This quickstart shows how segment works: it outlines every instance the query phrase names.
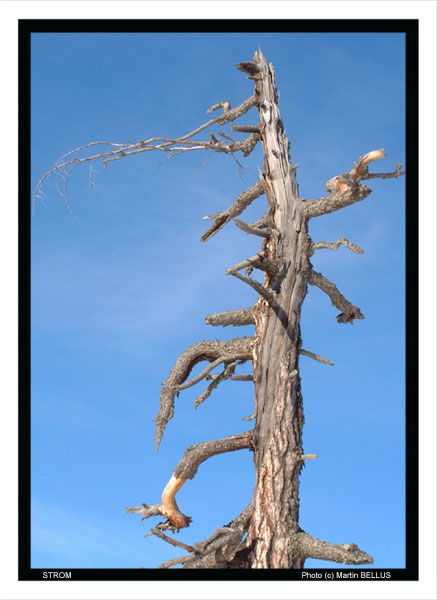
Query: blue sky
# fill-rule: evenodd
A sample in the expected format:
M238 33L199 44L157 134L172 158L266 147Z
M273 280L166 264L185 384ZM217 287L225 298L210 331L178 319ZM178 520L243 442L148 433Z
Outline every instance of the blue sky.
M143 538L157 518L141 523L138 516L124 515L124 506L159 502L162 489L187 446L249 429L251 425L241 419L253 412L253 384L226 381L195 411L192 400L203 390L202 384L181 393L157 455L153 446L153 418L158 411L159 389L179 354L196 341L252 334L253 328L219 329L203 324L205 314L252 305L256 294L239 281L225 276L226 268L255 253L260 244L231 224L203 245L198 240L209 224L200 218L228 207L237 195L256 181L262 158L259 148L245 163L243 175L228 156L194 152L168 159L157 153L142 154L97 168L90 190L87 167L74 171L68 187L73 219L51 180L45 184L46 204L37 203L32 222L32 567L132 568L153 566L182 552L153 537ZM64 153L89 141L127 142L157 136L180 137L208 119L205 110L220 100L230 100L233 107L252 94L253 85L233 64L250 59L259 45L275 67L283 118L302 197L310 199L324 195L324 182L351 167L360 154L383 147L388 158L375 164L374 171L390 171L404 159L404 36L393 34L204 34L32 34L32 184ZM321 249L311 260L366 316L352 327L336 324L336 310L322 291L310 287L301 315L303 347L331 359L336 367L327 367L302 356L301 369L305 416L304 449L320 456L306 465L301 478L301 526L312 535L336 543L355 543L375 557L375 568L404 567L404 180L371 180L372 195L362 203L310 221L312 240L334 241L343 236L365 249L362 256L341 248L336 252ZM243 451L213 458L202 464L195 479L186 483L177 496L180 509L194 518L191 526L176 536L187 544L198 541L239 514L249 501L255 480L251 453ZM249 222L264 214L265 198L259 198L242 217ZM254 125L258 117L253 109L239 122ZM308 559L307 568L330 564Z

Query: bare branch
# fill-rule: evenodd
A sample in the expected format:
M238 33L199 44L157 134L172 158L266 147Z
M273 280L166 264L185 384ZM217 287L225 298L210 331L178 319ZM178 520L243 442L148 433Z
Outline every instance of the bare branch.
M265 254L263 251L259 251L258 253L251 257L226 269L226 274L231 274L244 268L250 266L254 265L255 262L260 260L260 259L264 258Z
M252 440L253 431L252 430L235 435L232 435L222 439L199 443L188 448L185 452L180 462L173 472L174 476L178 478L188 479L192 479L196 473L199 465L212 456L237 450L244 449L248 449L253 450L253 438Z
M219 358L214 361L208 366L199 374L190 380L180 385L172 388L177 392L181 391L193 386L199 382L203 379L207 377L211 370L212 370L220 364L224 362L232 361L250 358L252 354L246 353L231 355L225 355Z
M258 292L269 304L275 304L275 297L273 292L269 288L265 287L257 281L249 277L244 276L237 272L234 272L230 274L251 286L254 290Z
M186 555L186 556L176 558L168 560L158 566L157 568L164 569L169 568L173 566L175 566L179 564L183 564L190 560L190 555Z
M233 140L224 134L219 132L221 136L231 140L233 143L225 148L227 148L226 152L232 153L239 151L243 152L243 156L245 157L249 156L252 151L255 147L257 143L262 137L257 133L253 133L244 140L240 141Z
M150 533L155 535L168 543L169 543L175 547L179 547L189 552L193 552L194 551L194 547L183 543L168 536L164 534L161 530L156 527L151 529Z
M311 358L315 360L324 364L334 366L333 362L325 358L306 350L302 349L300 349L300 354Z
M333 191L327 196L303 203L305 217L310 218L319 216L330 213L363 200L370 194L372 190L364 185L355 183L355 187L350 187L348 183L337 177L337 189Z
M324 248L325 249L338 250L339 246L342 244L347 248L355 253L361 254L365 252L357 245L350 242L345 238L341 238L333 243L321 241L317 243L313 243L311 244L309 256L313 254L315 250Z
M252 506L250 503L243 512L234 520L225 526L217 528L207 539L200 543L194 544L195 553L191 555L183 568L217 568L221 566L228 569L233 558L241 546L239 545L243 536L249 525L252 512Z
M377 149L369 152L362 156L360 156L352 171L356 179L361 179L361 174L368 170L368 163L385 158L387 157L383 149Z
M248 307L250 308L226 311L226 312L210 314L205 317L205 323L215 326L240 326L254 324L253 307Z
M160 137L154 137L147 140L134 143L91 142L68 152L58 159L50 170L43 174L35 188L33 196L33 213L35 209L35 200L42 197L41 187L45 180L52 174L57 174L57 182L59 177L65 177L62 195L69 210L71 209L66 196L68 180L74 168L85 163L93 164L96 160L100 160L106 168L108 162L120 159L130 155L155 150L165 151L173 155L182 152L199 149L212 149L231 154L240 149L247 157L260 137L255 138L251 136L242 142L236 142L232 148L228 146L219 144L216 148L215 143L189 140L193 136L214 124L223 124L233 121L248 111L256 103L254 94L234 109L230 109L229 102L220 102L206 112L223 106L224 110L223 114L215 117L187 134L176 139L171 139ZM89 156L79 157L73 155L97 145L105 145L111 147L108 151Z
M210 362L217 361L218 365L226 358L232 359L236 356L243 356L247 359L251 358L252 354L252 350L253 338L247 337L243 337L224 342L216 340L198 342L183 352L177 360L166 381L164 382L160 397L160 407L158 415L154 419L156 424L155 433L155 442L157 450L168 421L173 417L174 411L174 399L176 394L182 389L182 385L187 379L191 371L196 364L205 360ZM203 377L198 377L198 381ZM207 375L204 371L203 376Z
M359 177L360 180L364 180L376 178L388 179L389 178L396 178L400 176L402 176L406 174L405 172L401 172L402 165L403 164L399 163L396 166L396 170L395 172L383 173L368 173L364 174Z
M247 233L250 234L265 238L269 238L271 234L271 232L267 231L254 227L238 219L234 219L235 224L241 229Z
M236 360L227 364L221 374L216 375L212 381L207 387L202 394L197 397L194 402L194 407L196 408L209 397L213 390L218 387L221 382L227 379L230 379L234 372L235 368L238 363Z
M202 242L206 241L216 233L232 219L240 214L257 198L265 193L264 183L259 180L251 187L240 194L232 205L227 210L203 217L206 219L215 219L214 223L200 238Z
M260 72L260 68L258 64L254 62L250 61L244 61L246 62L242 62L235 65L237 69L250 75L253 76Z
M342 311L337 317L337 321L340 323L348 323L353 324L353 319L364 319L364 317L358 308L345 299L334 284L318 272L312 270L309 279L310 284L318 287L329 296L333 305L337 308Z
M251 133L255 133L259 134L261 133L259 125L255 126L249 126L245 125L241 126L236 125L232 125L230 129L234 132Z
M299 548L304 558L313 558L331 561L346 564L373 564L374 560L370 555L359 549L357 545L353 543L349 544L332 544L321 540L311 536L305 532L299 532Z
M314 459L318 457L318 454L314 453L310 453L312 454L306 454L301 456L301 460L303 461L310 460Z

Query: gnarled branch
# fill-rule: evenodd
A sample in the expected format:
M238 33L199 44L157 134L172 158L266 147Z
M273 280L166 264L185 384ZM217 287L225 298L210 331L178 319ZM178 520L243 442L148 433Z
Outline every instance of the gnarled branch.
M338 250L339 246L342 244L347 248L355 253L361 254L365 252L357 245L350 242L345 238L339 238L336 242L332 243L322 241L315 243L311 243L309 254L309 256L312 256L315 250L320 249L325 249Z
M194 366L198 363L205 360L210 362L217 361L218 365L227 358L233 360L235 356L244 357L249 360L252 355L252 350L253 338L249 337L243 337L224 342L216 340L198 342L183 352L177 360L166 381L164 382L160 397L160 407L158 415L154 419L156 424L155 431L155 441L157 450L167 424L174 414L174 399L176 394L178 394ZM204 377L209 371L203 373ZM196 379L200 381L201 377Z
M358 307L354 306L348 301L343 296L335 285L321 274L313 270L312 269L309 279L310 284L318 287L329 296L333 305L337 308L342 311L337 317L337 321L340 323L348 323L353 324L354 319L365 319Z

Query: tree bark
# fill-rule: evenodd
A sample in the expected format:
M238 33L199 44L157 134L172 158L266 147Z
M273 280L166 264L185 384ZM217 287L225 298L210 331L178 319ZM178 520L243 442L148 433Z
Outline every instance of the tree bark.
M303 566L303 556L292 552L293 540L299 533L299 474L303 465L302 430L304 421L299 370L299 355L301 347L300 320L301 307L306 293L311 267L308 257L310 243L294 170L291 165L289 155L289 143L285 135L279 110L274 71L260 52L255 54L255 62L260 71L255 83L256 97L264 155L264 180L271 216L271 226L279 233L263 242L263 250L267 258L282 266L278 275L264 274L264 286L274 292L274 302L270 303L261 296L254 307L255 333L254 355L255 411L256 421L254 433L256 484L253 496L253 511L246 544L251 548L251 568L299 568Z

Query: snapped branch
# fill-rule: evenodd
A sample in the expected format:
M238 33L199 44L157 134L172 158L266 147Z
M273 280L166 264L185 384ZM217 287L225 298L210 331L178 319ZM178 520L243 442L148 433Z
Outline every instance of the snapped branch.
M364 199L373 191L359 181L375 178L395 178L405 174L401 171L402 165L398 163L394 172L390 173L385 173L373 174L368 172L368 165L373 161L381 159L386 157L383 148L369 152L359 158L351 171L332 178L325 184L325 189L331 193L327 196L310 201L304 202L304 213L306 218L310 218L333 212L342 208L353 204Z
M200 464L212 456L241 449L254 449L253 442L253 430L236 435L232 435L225 438L197 444L188 448L177 466L162 493L162 503L151 506L144 504L140 507L126 507L125 512L133 514L142 514L142 520L154 516L160 515L166 518L167 522L158 527L161 531L166 529L177 530L188 527L192 519L181 512L177 504L175 496L187 479L192 479L196 473Z
M205 323L215 326L241 326L254 324L253 307L248 307L250 308L231 310L220 313L216 313L210 314L205 317Z

